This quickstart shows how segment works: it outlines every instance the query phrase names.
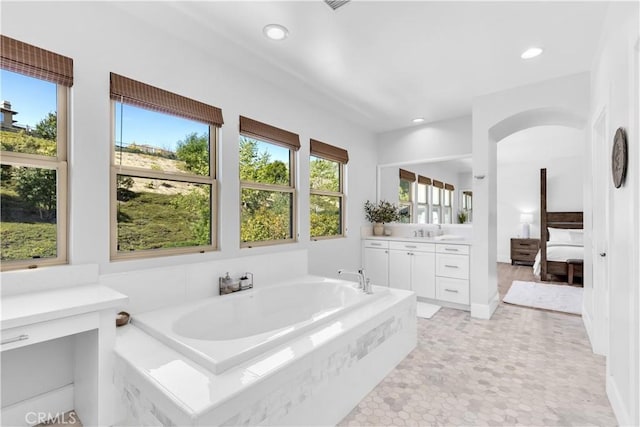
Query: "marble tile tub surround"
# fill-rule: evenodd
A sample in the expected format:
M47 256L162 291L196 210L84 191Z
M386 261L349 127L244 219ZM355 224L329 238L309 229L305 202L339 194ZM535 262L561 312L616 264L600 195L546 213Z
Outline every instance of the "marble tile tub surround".
M297 425L323 425L336 424L386 375L416 346L415 298L411 292L394 290L387 295L303 336L297 338L219 375L215 375L131 325L119 329L116 350L117 367L115 376L122 403L120 425L139 425L143 423L173 425L256 425L260 424Z
M267 286L307 274L308 264L307 250L297 250L264 255L246 256L237 258L174 266L103 275L99 278L100 284L110 287L128 296L129 300L126 310L132 314L139 313L198 299L219 295L218 278L229 272L233 278L248 271L254 273L255 288Z
M410 237L414 236L414 231L424 230L424 232L430 231L435 234L438 230L442 233L462 236L464 240L471 241L473 236L473 226L470 224L443 224L440 229L438 227L438 225L430 224L406 224L392 223L384 225L385 229L391 231L391 236L387 237L397 238ZM367 238L373 235L372 225L366 225L361 227L361 238Z
M580 317L501 304L490 321L472 319L466 312L443 308L431 319L418 319L418 347L388 376L341 422L340 426L394 425L399 426L457 425L478 426L613 426L617 423L605 392L605 358L593 354Z

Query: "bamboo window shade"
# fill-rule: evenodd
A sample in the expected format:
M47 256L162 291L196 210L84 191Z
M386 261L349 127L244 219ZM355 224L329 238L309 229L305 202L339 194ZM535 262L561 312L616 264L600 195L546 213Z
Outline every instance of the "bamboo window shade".
M114 73L110 73L110 96L112 100L118 101L151 110L205 123L212 126L221 127L224 123L221 109L144 83Z
M319 157L341 163L345 164L348 163L349 158L347 150L313 139L310 139L310 154L313 156Z
M434 179L432 182L433 187L440 188L440 189L444 188L444 183L440 181Z
M431 185L432 181L430 178L422 176L423 175L418 175L417 180L418 183L420 184L427 185Z
M0 35L1 52L0 57L0 68L62 85L68 87L73 86L73 60L67 57L11 38L4 35Z
M240 115L240 134L249 137L261 140L265 140L295 151L300 150L300 142L299 135L295 133L260 122Z
M454 189L454 185L446 183L445 182L444 187L447 190L453 191Z
M411 182L415 182L416 180L416 174L414 173L400 168L399 171L399 175L400 179L405 180Z

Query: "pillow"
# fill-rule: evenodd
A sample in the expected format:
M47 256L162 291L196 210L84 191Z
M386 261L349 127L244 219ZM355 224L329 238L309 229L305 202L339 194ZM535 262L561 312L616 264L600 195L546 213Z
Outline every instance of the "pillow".
M569 231L571 242L572 243L578 245L584 245L584 230L582 229L571 229Z
M561 229L548 227L549 239L547 239L551 242L558 243L571 243L571 237L570 233L568 229Z

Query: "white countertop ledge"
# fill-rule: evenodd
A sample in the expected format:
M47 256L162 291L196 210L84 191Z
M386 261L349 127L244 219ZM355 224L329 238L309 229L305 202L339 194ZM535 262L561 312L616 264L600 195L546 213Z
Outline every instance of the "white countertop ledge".
M432 237L411 237L389 236L372 236L367 236L361 238L364 240L375 240L390 241L409 242L416 243L416 242L437 244L444 245L472 245L472 240L468 238L454 239L448 239L438 240Z
M120 306L128 300L127 296L105 286L99 285L84 285L39 292L33 292L3 297L1 303L1 310L0 329L2 330L65 317L113 308Z

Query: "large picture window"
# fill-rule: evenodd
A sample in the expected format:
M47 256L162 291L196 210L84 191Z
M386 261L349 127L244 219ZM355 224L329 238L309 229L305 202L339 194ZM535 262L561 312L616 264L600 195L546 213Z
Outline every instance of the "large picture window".
M218 129L223 123L220 109L111 73L111 93L114 121L112 175L112 231L111 254L113 259L156 256L214 250L216 246L216 207L217 192L216 169L216 153Z
M68 89L73 83L73 63L71 59L1 35L0 75L2 97L0 130L1 158L0 194L1 206L1 218L0 222L2 270L14 269L67 263L67 135Z
M401 169L399 171L399 193L398 197L399 201L400 219L400 223L411 223L413 218L414 182L416 181L416 177L415 173Z
M239 152L241 220L240 229L241 247L247 247L296 241L296 225L295 152L300 148L299 135L241 116L240 126Z
M453 219L452 206L454 186L451 184L444 184L443 195L443 224L449 224L453 223Z
M443 224L442 215L442 194L444 186L443 182L436 180L432 180L432 187L431 196L432 200L431 207L431 224Z
M348 159L348 151L313 139L310 142L310 236L314 239L345 236L344 225L344 208L345 204L344 187L344 169Z
M417 180L417 223L424 224L429 223L429 205L428 203L429 193L431 186L431 179L420 175L418 175Z

